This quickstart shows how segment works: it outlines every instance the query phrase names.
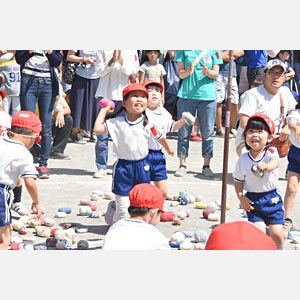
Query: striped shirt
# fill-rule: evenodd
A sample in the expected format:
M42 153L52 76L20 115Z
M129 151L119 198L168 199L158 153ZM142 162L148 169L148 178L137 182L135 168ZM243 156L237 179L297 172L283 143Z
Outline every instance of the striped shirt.
M42 77L50 77L50 64L46 55L47 51L48 50L36 50L32 53L35 54L30 58L28 60L25 64L23 70L22 69L22 74L33 75L31 76Z

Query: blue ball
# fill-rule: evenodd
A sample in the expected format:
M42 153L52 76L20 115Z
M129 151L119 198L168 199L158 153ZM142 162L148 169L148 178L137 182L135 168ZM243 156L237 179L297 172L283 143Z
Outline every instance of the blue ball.
M59 207L58 212L65 212L66 214L70 214L72 211L72 209L70 208L60 208Z

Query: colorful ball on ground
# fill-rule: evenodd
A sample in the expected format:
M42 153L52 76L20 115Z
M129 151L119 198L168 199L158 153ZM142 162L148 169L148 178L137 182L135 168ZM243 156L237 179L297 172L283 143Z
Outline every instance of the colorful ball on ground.
M207 218L210 213L213 213L213 210L212 209L208 209L208 208L203 211L203 216L206 220Z
M206 242L208 238L208 234L206 230L197 230L194 235L195 240L198 244L200 242L204 243Z

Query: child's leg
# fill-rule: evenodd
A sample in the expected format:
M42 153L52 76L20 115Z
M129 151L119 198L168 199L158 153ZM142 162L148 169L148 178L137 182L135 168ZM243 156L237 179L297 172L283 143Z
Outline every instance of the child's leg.
M284 237L283 234L283 226L280 224L270 224L269 227L270 235L272 239L273 239L276 244L278 249L281 250L283 250Z
M16 186L13 190L14 198L13 203L17 203L21 202L22 188L22 181L20 176L19 176Z
M266 233L266 224L264 222L258 221L260 222L254 222L253 224L257 226L257 228L258 228L265 233Z
M284 202L285 218L290 218L294 206L294 202L296 195L298 191L298 186L300 179L300 174L290 171L288 171L287 176L287 183L286 190L284 198Z
M157 181L153 181L154 185L160 189L162 191L164 198L166 197L168 192L167 185L167 180L161 180Z
M116 210L113 219L113 223L115 223L118 221L129 217L128 208L130 205L129 197L127 196L123 196L115 194Z
M5 225L7 226L0 227L0 250L8 250L8 248L11 238L11 225Z

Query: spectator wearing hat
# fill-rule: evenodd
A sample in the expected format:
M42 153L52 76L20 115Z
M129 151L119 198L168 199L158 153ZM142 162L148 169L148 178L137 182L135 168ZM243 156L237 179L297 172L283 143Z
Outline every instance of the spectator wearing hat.
M268 225L271 237L276 244L278 249L283 249L284 238L283 233L284 216L283 203L280 193L277 191L279 175L278 177L279 156L276 148L269 146L275 131L275 124L269 117L263 114L254 114L248 120L244 133L245 143L246 147L249 152L241 155L236 164L233 174L235 191L240 202L243 208L247 213L248 221L253 223L265 233ZM246 194L242 193L245 189Z
M282 84L290 88L290 83L292 78L293 79L295 76L295 72L291 66L289 62L290 57L291 53L291 50L280 50L276 57L278 59L284 63L286 67L286 72L285 76L286 78L284 83Z
M119 221L111 226L105 237L102 250L171 250L168 241L159 230L158 232L157 226L160 220L160 215L164 211L163 207L164 203L164 197L161 191L155 186L148 183L141 183L133 187L129 193L129 197L130 205L128 209L130 217Z
M15 188L20 175L24 179L25 185L33 201L31 208L37 210L37 216L41 217L41 212L39 196L37 186L35 181L36 175L35 168L33 164L33 159L31 154L28 150L39 140L39 136L42 129L42 125L40 119L33 113L29 111L20 111L13 116L11 123L11 128L9 132L10 139L6 138L0 139L0 249L7 250L11 239L11 226L12 220L10 208L10 204L11 196L10 191Z
M254 225L249 222L241 221L236 221L218 225L217 227L213 229L206 243L205 250L276 250L277 248L275 242L265 233L260 230Z
M244 146L243 130L244 130L250 116L257 113L265 114L275 123L275 137L279 136L280 141L289 140L290 131L287 125L283 127L283 123L281 111L281 100L282 98L284 109L284 114L285 116L293 110L296 104L295 100L289 88L282 86L285 81L285 77L286 67L284 63L277 59L269 61L266 66L263 75L264 84L258 86L247 91L243 95L243 99L239 111L240 121L235 143L237 153L240 155Z
M123 98L122 105L116 113L111 114L113 110L110 104L100 110L94 126L94 132L99 135L109 133L113 142L113 154L117 159L113 169L113 176L112 191L115 195L116 209L113 220L114 223L128 216L129 199L128 196L129 192L136 184L143 183L150 183L150 168L147 159L149 148L149 137L151 136L160 141L166 149L168 153L172 153L172 149L168 148L168 144L162 132L158 131L160 129L149 124L147 116L145 113L147 107L148 91L142 84L137 83L133 83L126 86L123 90Z

